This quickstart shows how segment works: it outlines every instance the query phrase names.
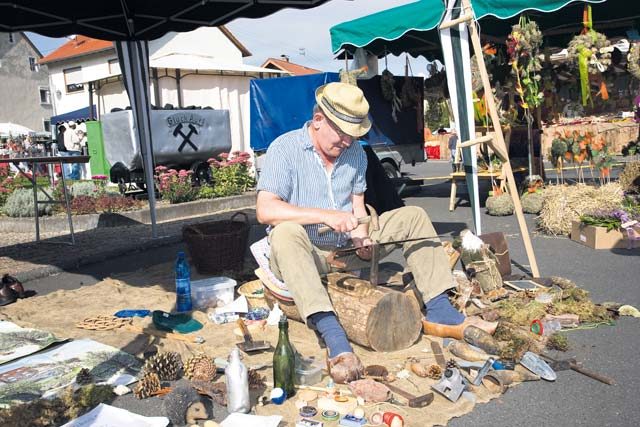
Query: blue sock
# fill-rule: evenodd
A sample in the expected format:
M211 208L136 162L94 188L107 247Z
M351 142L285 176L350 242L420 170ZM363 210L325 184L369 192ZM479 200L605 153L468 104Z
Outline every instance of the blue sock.
M461 323L465 320L465 316L454 308L451 304L447 295L443 293L430 300L425 304L426 310L426 320L435 323L449 325L457 325Z
M333 312L321 312L313 314L309 317L312 325L317 329L329 350L329 357L332 358L344 352L353 352L353 350L344 331Z

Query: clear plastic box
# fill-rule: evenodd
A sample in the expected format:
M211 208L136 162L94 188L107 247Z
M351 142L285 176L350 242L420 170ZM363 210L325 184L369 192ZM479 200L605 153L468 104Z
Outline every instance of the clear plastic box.
M314 385L321 382L322 378L322 362L315 360L312 358L303 358L299 353L296 354L295 383L298 385Z
M212 307L222 307L232 302L234 298L234 289L237 283L234 279L222 276L193 281L191 283L191 291L193 308L198 309L205 310Z

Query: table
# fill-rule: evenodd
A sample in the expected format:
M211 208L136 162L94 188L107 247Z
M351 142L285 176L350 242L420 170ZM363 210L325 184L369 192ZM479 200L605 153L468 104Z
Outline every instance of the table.
M465 172L461 171L450 174L451 184L451 191L450 196L449 211L454 211L456 206L457 180L464 180L466 176ZM505 179L503 174L502 169L491 172L487 171L478 172L478 180L486 179L491 180L496 180L501 181ZM514 174L523 172L527 171L527 167L519 167L517 168L513 168L513 172Z
M39 157L26 157L0 158L0 164L6 164L11 163L17 168L19 173L28 179L32 184L34 196L34 209L36 232L36 241L40 242L40 231L38 209L39 204L64 204L66 210L71 238L70 244L75 244L75 240L71 215L70 205L70 201L65 182L64 173L61 174L64 201L54 200L52 196L43 188L38 186L35 172L39 164L58 164L62 167L63 164L88 163L91 156L70 156L66 157L58 156L41 156ZM27 174L22 168L20 163L28 163L32 171L31 175ZM37 197L38 188L49 200L39 201ZM53 175L51 179L53 182Z

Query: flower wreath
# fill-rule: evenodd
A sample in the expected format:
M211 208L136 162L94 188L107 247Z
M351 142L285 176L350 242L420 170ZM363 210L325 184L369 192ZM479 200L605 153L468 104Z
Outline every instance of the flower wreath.
M584 34L575 36L570 42L568 48L568 56L577 66L579 64L581 53L590 51L591 55L588 59L588 74L597 74L606 71L611 64L611 50L607 49L611 44L604 34L592 30Z
M628 55L627 59L627 63L628 70L632 76L640 80L640 41L631 45Z

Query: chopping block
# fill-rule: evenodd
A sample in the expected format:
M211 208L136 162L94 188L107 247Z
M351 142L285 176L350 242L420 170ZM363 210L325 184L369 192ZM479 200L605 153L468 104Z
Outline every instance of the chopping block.
M372 286L370 282L346 273L331 273L322 278L338 319L350 341L377 351L396 351L410 347L420 337L422 325L421 305L413 288L406 288L401 291L379 286ZM275 295L265 285L265 298L271 309L276 301L288 318L304 322L293 301L285 301Z

